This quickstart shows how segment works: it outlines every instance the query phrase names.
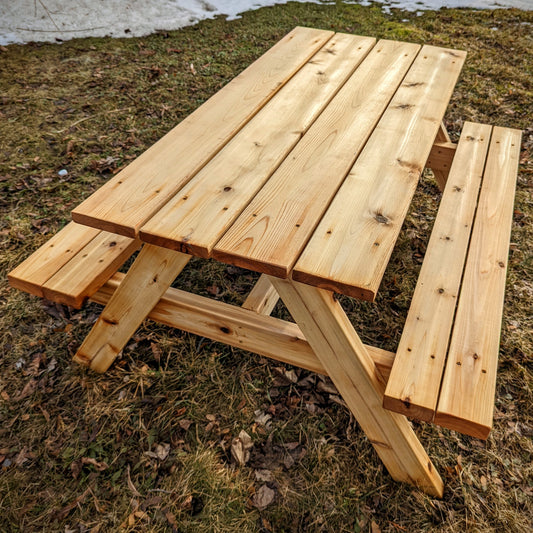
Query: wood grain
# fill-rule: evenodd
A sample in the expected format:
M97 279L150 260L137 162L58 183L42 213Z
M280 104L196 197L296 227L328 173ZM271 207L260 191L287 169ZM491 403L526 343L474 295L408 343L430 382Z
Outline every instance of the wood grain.
M415 45L381 40L372 50L291 153L215 247L212 256L220 260L280 277L287 277L294 263L327 206L364 145L417 54L419 47Z
M81 307L85 300L109 279L120 267L141 245L140 241L102 231L64 266L42 285L43 295L47 299L77 308Z
M208 258L214 245L246 206L309 128L313 122L376 42L374 38L335 34L278 92L193 179L152 218L141 228L140 236L143 241Z
M73 359L79 363L85 365L98 372L105 372L143 321L190 259L190 256L174 251L149 245L145 245L136 259L119 289L115 292L76 354Z
M385 381L332 293L303 284L271 277L272 282L286 306L306 337L310 345L391 475L396 480L412 484L434 496L442 497L444 484L405 417L383 409L382 402Z
M435 419L435 423L481 438L487 438L492 426L498 357L508 252L513 212L513 205L520 152L521 132L513 129L494 127L468 255L449 352Z
M384 406L388 409L427 421L432 421L435 413L451 330L472 228L481 180L485 166L492 128L487 125L466 122L464 126L447 184L439 208L397 352L397 359L384 396Z
M292 323L220 302L172 288L169 288L149 314L151 320L239 348L325 375L326 371L310 347L298 326ZM364 345L382 376L387 380L395 355L388 351ZM91 299L95 302L106 305L125 277L117 272Z
M44 296L42 288L45 283L99 234L99 230L71 222L63 228L19 265L8 274L9 283L16 288L40 297Z
M335 197L294 268L293 279L359 298L373 300L376 294L423 169L462 66L466 53L431 46L424 46Z
M266 276L264 274L260 276L258 281L242 305L243 308L255 311L260 314L269 315L273 310L279 300L279 296L275 289Z
M295 28L260 58L230 82L172 130L71 212L75 221L134 238L140 227L209 161L301 67L312 56L331 38L334 32L305 28Z

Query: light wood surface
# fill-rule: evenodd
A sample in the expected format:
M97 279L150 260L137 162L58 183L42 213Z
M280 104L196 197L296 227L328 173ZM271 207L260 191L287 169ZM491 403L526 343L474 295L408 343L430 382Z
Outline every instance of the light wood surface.
M426 421L433 420L438 398L452 324L477 203L479 188L484 169L492 127L481 124L465 123L455 158L439 208L397 352L397 358L384 396L384 407Z
M129 271L124 281L105 307L97 321L74 357L75 362L85 365L98 372L105 372L143 321L190 259L188 255L178 252L145 244Z
M495 127L492 136L462 285L450 348L435 420L438 424L481 438L486 438L492 426L496 377L505 283L517 172L520 152L521 132L517 130Z
M8 274L8 279L11 285L16 288L43 298L42 286L59 270L70 261L73 257L99 234L99 230L70 222L47 242Z
M444 484L405 417L383 409L382 402L385 381L332 293L303 284L271 277L272 282L289 311L300 327L317 356L391 475L396 480L410 483L437 497L442 497Z
M138 241L74 223L70 223L7 275L11 286L65 305L79 308L87 298L112 276L120 267L141 245Z
M213 249L213 258L281 277L287 277L293 265L316 225L380 118L417 54L419 47L415 45L381 40L373 49L287 158Z
M247 205L300 139L375 43L373 38L336 34L299 70L237 135L173 198L150 220L141 229L140 235L143 241L191 253L203 257L208 257L214 245Z
M373 300L376 294L418 182L465 58L464 53L428 46L424 46L330 206L294 268L293 279L360 298Z
M149 314L151 320L239 348L325 375L326 371L309 346L299 327L295 324L249 310L244 309L172 288L169 288ZM387 379L394 359L394 354L388 351L365 345L368 352L374 363L385 380ZM106 305L125 277L118 272L96 293L90 298L95 302Z
M279 296L271 283L264 274L260 276L258 281L242 305L243 308L255 311L260 314L269 315L273 310L279 300Z
M141 226L208 162L255 113L333 36L333 32L306 28L296 28L260 58L208 100L199 108L75 209L72 214L75 221L134 238Z
M141 245L140 241L102 231L62 268L51 277L43 286L43 294L45 298L78 308L82 305L86 298L92 294L110 278L120 267Z

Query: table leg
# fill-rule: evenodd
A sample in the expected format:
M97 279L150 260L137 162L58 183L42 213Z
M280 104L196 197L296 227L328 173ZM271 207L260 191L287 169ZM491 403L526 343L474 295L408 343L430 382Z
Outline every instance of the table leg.
M331 292L292 281L269 277L272 283L340 393L391 475L395 480L410 483L435 496L443 497L443 482L405 417L386 410L382 406L385 382L343 310Z
M152 245L145 245L142 249L123 281L106 306L97 321L74 357L75 361L85 365L98 372L105 372L109 367L134 333L174 280L184 268L191 256L175 251Z
M447 180L451 163L444 169L431 168L433 173L436 181L441 192L444 190ZM451 140L446 128L446 127L442 121L441 123L435 139L435 143L440 143L451 144Z

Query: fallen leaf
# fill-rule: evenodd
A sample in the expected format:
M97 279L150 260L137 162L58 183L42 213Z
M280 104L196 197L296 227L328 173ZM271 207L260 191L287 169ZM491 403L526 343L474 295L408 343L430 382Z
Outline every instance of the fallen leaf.
M141 497L143 497L142 496L136 488L133 483L130 476L130 465L127 465L126 474L128 488L130 489L134 496Z
M163 444L158 444L156 447L155 452L158 458L162 461L163 461L168 457L170 450L170 444L166 443L161 443Z
M254 496L253 499L253 504L257 509L262 510L264 509L274 501L275 495L275 491L266 485L266 484L261 486Z
M371 524L371 533L381 533L381 530L378 524L374 521L372 521Z
M250 455L249 450L253 447L253 443L251 437L243 430L242 430L237 438L233 439L231 446L231 454L236 463L240 466L242 466L248 462Z
M107 463L103 461L100 462L93 458L87 457L83 457L81 460L82 464L95 466L94 467L99 471L103 471L107 469L108 467Z

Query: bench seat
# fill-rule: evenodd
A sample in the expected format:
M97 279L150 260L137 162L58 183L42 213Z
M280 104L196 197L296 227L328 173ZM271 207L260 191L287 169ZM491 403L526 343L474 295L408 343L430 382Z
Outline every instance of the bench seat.
M498 355L508 253L521 138L521 131L472 123L465 123L448 177L384 397L384 408L483 439L487 438L492 426Z
M8 280L13 287L50 300L76 308L80 308L85 300L98 290L140 246L140 241L130 238L117 235L71 222L67 225L17 267L8 274Z

